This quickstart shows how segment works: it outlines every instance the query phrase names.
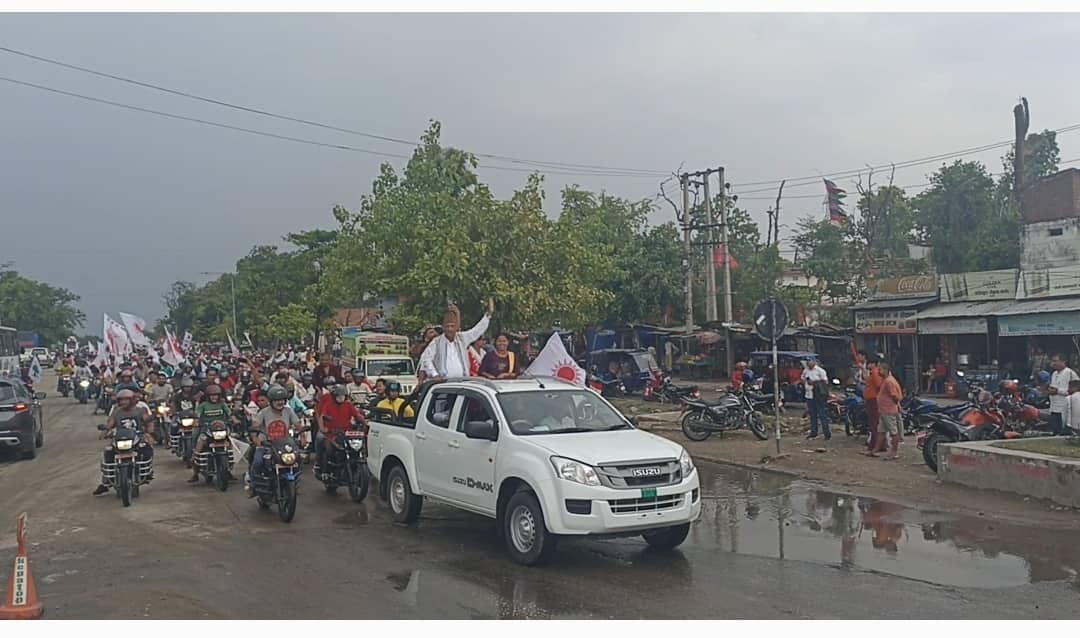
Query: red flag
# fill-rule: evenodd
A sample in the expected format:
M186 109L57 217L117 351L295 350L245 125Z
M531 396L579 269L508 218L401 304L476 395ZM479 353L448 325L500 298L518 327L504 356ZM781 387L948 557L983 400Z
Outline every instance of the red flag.
M714 248L713 255L713 262L714 266L724 266L725 247L723 245L719 245ZM739 266L734 256L729 254L729 262L730 268L734 270Z

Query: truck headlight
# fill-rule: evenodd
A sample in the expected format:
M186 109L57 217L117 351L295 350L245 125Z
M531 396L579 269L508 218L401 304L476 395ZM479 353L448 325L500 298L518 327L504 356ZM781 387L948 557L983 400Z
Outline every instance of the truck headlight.
M132 449L133 445L133 440L128 439L116 440L116 448L119 450L128 450Z
M692 459L687 451L684 449L680 457L679 461L682 475L684 478L690 475L694 470L694 465Z
M561 457L552 457L551 461L555 470L557 477L570 481L590 486L600 486L601 484L595 469L591 466L569 459Z

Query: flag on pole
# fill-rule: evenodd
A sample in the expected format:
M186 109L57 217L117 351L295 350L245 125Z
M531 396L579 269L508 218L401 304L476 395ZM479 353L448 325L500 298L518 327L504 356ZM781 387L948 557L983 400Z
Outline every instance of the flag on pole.
M96 356L91 365L98 367L98 369L103 371L108 365L108 349L104 340L98 343Z
M229 439L233 449L234 457L238 463L240 459L246 459L247 452L251 445L234 437L230 437Z
M245 336L246 343L250 348L254 348L254 344L253 343L249 332L248 331L244 331L244 338Z
M240 357L241 355L240 351L234 341L230 333L226 330L228 342L229 344L231 353L233 357Z
M143 346L152 349L152 344L145 334L146 323L144 319L138 316L120 311L119 315L131 339L134 346Z
M41 365L37 355L32 356L29 368L29 375L35 386L41 383L43 377L43 373Z
M123 325L110 318L106 313L104 316L104 338L108 346L109 352L114 356L121 357L133 351L132 345L125 329Z
M527 375L546 376L555 377L581 386L585 385L586 373L573 359L569 354L558 333L554 332L544 347L526 371Z
M832 181L827 179L823 179L825 185L828 201L828 207L830 220L833 224L840 225L847 219L847 215L843 208L846 195L846 191L840 188Z
M164 353L162 359L170 365L174 367L178 366L184 359L183 355L181 354L178 346L176 337L165 327L165 336L163 345Z
M185 331L181 347L183 353L188 353L190 350L193 338L189 331Z

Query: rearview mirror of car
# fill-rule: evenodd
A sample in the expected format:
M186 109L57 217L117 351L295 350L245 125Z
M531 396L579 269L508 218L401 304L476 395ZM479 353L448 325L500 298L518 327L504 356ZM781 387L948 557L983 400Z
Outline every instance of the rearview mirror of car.
M484 421L465 421L464 432L467 438L474 439L490 440L493 441L497 438L497 427L493 421L488 420Z
M46 399L47 395L45 392L37 392L35 393L34 394L34 399L40 401Z
M99 431L105 431L106 429L106 425L104 424L99 424L98 423L97 428Z

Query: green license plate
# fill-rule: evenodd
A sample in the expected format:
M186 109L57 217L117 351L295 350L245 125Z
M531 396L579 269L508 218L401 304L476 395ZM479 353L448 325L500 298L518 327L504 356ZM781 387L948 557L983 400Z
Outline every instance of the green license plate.
M656 498L657 494L657 488L646 488L641 490L641 498Z

